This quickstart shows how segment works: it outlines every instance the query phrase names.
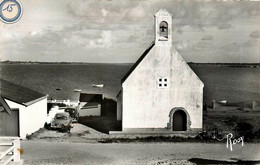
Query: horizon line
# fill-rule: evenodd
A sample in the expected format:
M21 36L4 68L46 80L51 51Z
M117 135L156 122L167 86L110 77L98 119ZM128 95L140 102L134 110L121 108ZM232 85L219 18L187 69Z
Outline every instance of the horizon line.
M133 64L136 62L127 62L123 63L119 62L109 63L103 62L105 63L99 62L48 62L32 61L11 61L7 60L5 61L0 61L0 63L18 63L35 64ZM247 63L243 62L245 63L231 62L213 62L215 63L211 62L187 62L187 64L238 64L242 65L240 64L255 65L260 65L260 63Z

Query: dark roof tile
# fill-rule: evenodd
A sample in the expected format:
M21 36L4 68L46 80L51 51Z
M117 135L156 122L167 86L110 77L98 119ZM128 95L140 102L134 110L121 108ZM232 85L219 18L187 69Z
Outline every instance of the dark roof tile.
M102 95L103 94L94 94L82 93L81 92L79 101L81 102L96 103L101 103L103 98Z
M1 94L4 98L20 104L22 104L26 106L30 105L30 104L34 103L35 100L39 100L39 99L47 96L43 94L28 88L18 85L2 79L0 79L0 92Z

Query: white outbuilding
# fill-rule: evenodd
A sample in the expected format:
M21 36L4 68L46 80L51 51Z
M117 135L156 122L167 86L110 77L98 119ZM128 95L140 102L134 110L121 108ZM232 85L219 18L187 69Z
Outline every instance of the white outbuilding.
M15 136L19 137L23 139L27 137L26 136L31 134L43 127L46 121L47 117L47 95L42 94L38 92L7 81L0 79L0 136Z
M172 45L172 16L173 15L166 10L161 8L155 15L155 40L144 52L122 80L122 86L121 90L117 96L117 120L122 120L122 131L126 133L153 133L194 132L202 130L203 106L203 83Z
M80 107L78 111L80 117L91 116L101 116L101 108L102 104L103 96L102 94L96 94L84 93L80 93L80 97L79 99L80 103Z

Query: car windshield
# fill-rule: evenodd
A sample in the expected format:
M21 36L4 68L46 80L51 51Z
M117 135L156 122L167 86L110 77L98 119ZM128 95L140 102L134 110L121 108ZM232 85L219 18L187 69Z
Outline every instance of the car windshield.
M70 112L74 113L75 109L65 109L65 112Z
M75 109L64 109L66 110L64 111L69 113L71 117L74 117L75 115Z
M55 117L55 119L62 120L66 120L67 118L68 117L61 114L57 114Z

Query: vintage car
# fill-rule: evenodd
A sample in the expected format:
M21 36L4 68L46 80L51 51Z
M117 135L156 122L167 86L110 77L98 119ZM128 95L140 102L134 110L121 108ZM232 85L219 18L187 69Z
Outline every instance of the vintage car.
M65 108L64 112L70 113L69 114L72 119L72 122L78 122L79 118L79 113L77 109L76 108L68 107L69 108Z
M62 132L70 132L70 130L72 127L72 119L68 113L62 112L60 113L56 113L54 118L52 122L51 123L51 128L56 129L57 129Z

